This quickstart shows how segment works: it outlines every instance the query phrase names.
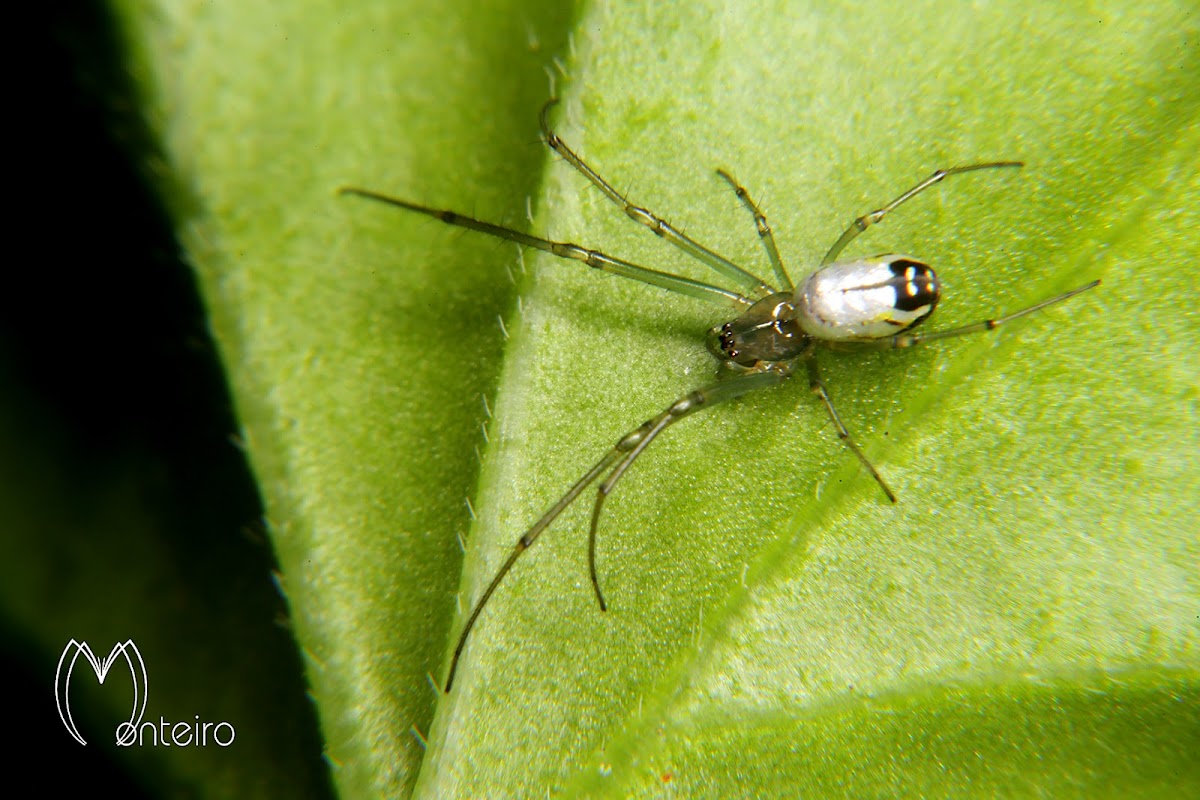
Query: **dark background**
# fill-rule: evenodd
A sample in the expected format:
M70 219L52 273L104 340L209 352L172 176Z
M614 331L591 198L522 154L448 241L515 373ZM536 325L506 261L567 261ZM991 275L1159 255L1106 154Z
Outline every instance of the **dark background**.
M29 5L30 19L9 29L26 39L10 107L11 157L9 246L0 314L0 685L16 714L7 727L9 763L20 769L32 759L55 765L50 795L114 788L128 797L248 794L323 797L332 794L314 710L305 693L302 661L288 629L287 606L272 582L273 561L252 474L237 443L237 422L194 280L149 178L158 153L140 115L139 101L127 73L118 33L100 2ZM71 638L88 641L101 659L115 642L133 638L146 660L150 687L147 718L229 720L239 737L229 749L116 748L108 743L128 701L118 689L98 688L81 660L73 700L87 748L71 740L55 711L54 672L61 650Z

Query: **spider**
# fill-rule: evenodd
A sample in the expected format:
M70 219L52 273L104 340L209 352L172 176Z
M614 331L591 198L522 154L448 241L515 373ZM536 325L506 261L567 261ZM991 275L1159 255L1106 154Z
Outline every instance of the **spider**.
M626 471L660 433L683 417L754 391L780 385L802 368L840 438L894 504L897 497L845 427L822 380L816 356L821 349L849 351L898 349L992 329L1098 286L1099 279L1003 316L947 330L913 333L913 329L931 315L940 300L940 284L931 266L911 256L893 253L842 261L836 260L847 245L897 207L949 176L982 170L1023 167L1018 161L983 162L937 170L884 206L854 220L830 248L817 268L796 287L784 266L773 233L762 210L728 171L717 170L752 216L778 284L770 284L678 230L648 209L635 205L583 161L549 126L546 115L558 100L551 98L540 111L540 125L546 144L635 221L738 286L737 291L645 267L568 242L553 241L448 210L441 210L358 187L341 187L339 193L359 196L436 218L442 222L514 242L669 291L732 308L739 316L708 331L705 344L724 369L724 378L686 394L624 436L520 537L473 607L460 634L449 667L444 690L449 692L470 633L487 603L514 564L556 518L589 487L599 481L590 521L588 559L591 582L601 610L608 609L596 572L595 547L598 524L604 503Z

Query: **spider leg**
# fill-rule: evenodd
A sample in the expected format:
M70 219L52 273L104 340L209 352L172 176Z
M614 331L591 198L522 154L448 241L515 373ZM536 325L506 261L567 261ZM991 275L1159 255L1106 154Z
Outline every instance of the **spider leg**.
M815 356L810 356L806 362L809 378L810 388L822 402L838 433L840 440L850 449L879 485L889 500L893 503L897 502L896 496L850 434L836 411L831 398L820 376Z
M687 254L734 281L753 297L762 297L775 293L775 289L761 279L686 235L647 209L633 204L580 158L548 125L547 112L558 100L553 98L543 107L540 118L542 130L547 144L603 193L612 202L622 208L626 215Z
M908 200L949 176L978 170L995 168L1022 167L1024 163L1013 161L1000 161L974 164L937 170L924 180L884 206L856 219L833 245L821 262L821 267L832 263L847 245L869 227L882 221L887 214Z
M366 189L355 187L342 187L338 193L359 196L429 216L449 225L465 228L541 250L562 258L580 261L588 266L695 298L743 310L752 304L750 300L737 293L709 284L645 267L571 243L554 241L521 232L514 229L479 220L458 212L433 208Z
M601 506L620 478L653 439L672 423L701 409L711 407L754 390L776 385L788 377L786 372L766 371L740 375L691 392L677 400L661 413L624 436L537 521L520 537L508 556L473 607L460 634L451 660L445 687L446 692L450 691L466 642L484 607L519 558L560 514L575 501L584 490L607 473L598 490L589 536L589 561L594 587L603 609L607 607L595 576L595 536Z
M595 563L595 549L599 518L605 501L615 488L621 478L637 458L654 439L670 425L695 412L735 398L751 391L776 385L787 379L790 373L777 371L764 371L740 375L694 391L680 398L665 410L622 438L616 447L624 454L598 488L589 531L589 570L594 589L602 611L608 608L599 585Z
M1087 284L1049 298L1004 316L980 321L975 323L948 330L899 334L875 340L867 340L840 342L823 342L832 349L857 351L908 348L927 342L973 334L979 332L994 330L1002 325L1068 299L1099 285L1101 281L1097 279Z
M743 186L738 183L731 173L723 169L717 169L718 174L731 185L738 197L753 216L759 236L764 245L782 291L790 293L794 291L794 285L783 264L773 233L764 214Z

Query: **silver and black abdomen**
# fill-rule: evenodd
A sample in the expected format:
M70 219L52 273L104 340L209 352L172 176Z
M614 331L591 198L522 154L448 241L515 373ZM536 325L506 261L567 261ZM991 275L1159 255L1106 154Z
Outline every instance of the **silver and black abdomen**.
M879 339L894 335L912 327L930 315L939 301L939 284L931 266L905 255L887 254L864 259L831 264L812 274L797 290L795 298L797 318L805 333L817 339L837 341Z

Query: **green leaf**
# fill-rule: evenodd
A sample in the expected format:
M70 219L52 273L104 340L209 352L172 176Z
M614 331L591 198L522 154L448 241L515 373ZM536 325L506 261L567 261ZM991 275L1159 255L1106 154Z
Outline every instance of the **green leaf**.
M751 794L1079 793L1196 791L1198 645L1196 407L1200 78L1196 17L1183 5L1114 3L1100 9L926 2L897 9L691 6L686 14L596 4L575 20L556 6L451 10L381 3L344 7L313 1L280 7L124 4L169 158L180 232L197 267L237 396L338 783L345 796L647 795L669 786L687 797ZM853 217L879 206L941 165L1020 158L1026 169L955 177L901 208L847 253L911 252L937 267L946 292L931 329L993 317L1098 277L1101 288L996 332L903 352L823 357L824 373L842 417L901 498L891 507L844 448L802 381L700 414L666 433L624 478L602 517L598 564L611 611L598 613L586 574L587 498L563 516L519 563L479 620L451 695L436 691L467 604L477 596L520 534L624 433L715 374L701 339L720 309L561 261L334 192L348 182L530 230L706 281L715 276L639 228L537 143L536 112L547 93L546 67L564 103L551 116L560 135L617 188L744 266L770 273L749 217L712 169L729 167L766 209L794 278L804 276Z

